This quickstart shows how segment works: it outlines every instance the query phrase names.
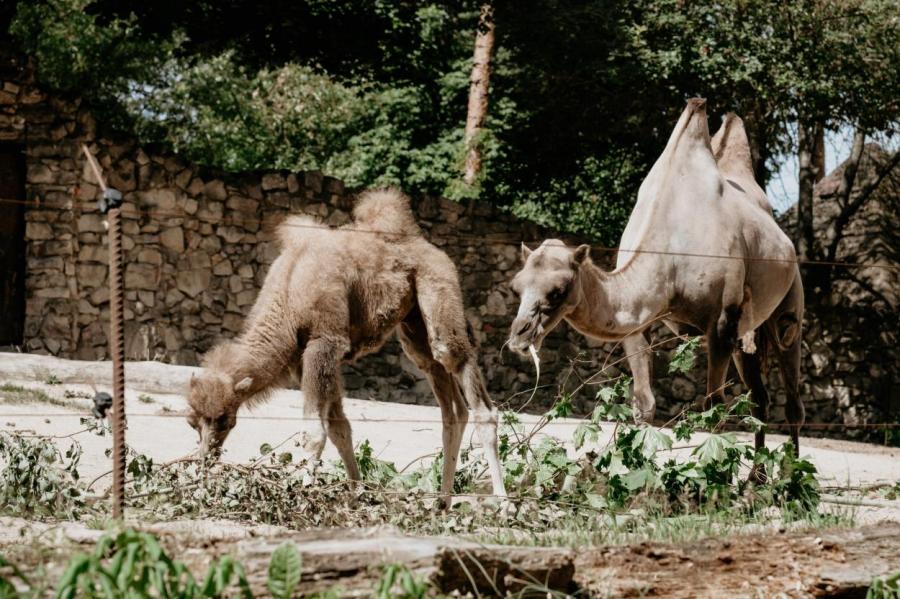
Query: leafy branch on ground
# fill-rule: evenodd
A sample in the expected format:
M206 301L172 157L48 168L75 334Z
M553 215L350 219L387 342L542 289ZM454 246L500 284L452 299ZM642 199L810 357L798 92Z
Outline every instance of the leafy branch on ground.
M358 484L347 482L343 466L299 463L283 445L262 444L259 457L244 465L223 462L208 465L192 458L159 465L150 457L128 450L128 507L154 519L210 517L289 526L293 528L393 525L413 533L479 535L485 530L523 531L551 536L560 530L604 530L624 523L635 528L640 522L728 513L735 521L774 511L784 518L816 516L820 491L812 463L795 457L792 446L755 450L729 429L737 426L756 431L764 425L749 414L753 403L747 394L701 412L683 412L670 431L633 423L633 411L629 401L631 379L620 377L598 387L593 413L575 427L568 443L545 432L549 424L572 415L572 396L563 393L539 421L527 427L517 413L503 412L498 443L508 489L516 489L515 497L503 499L487 495L486 462L476 447L463 448L453 490L460 498L449 514L437 513L443 456L402 468L377 458L367 440L357 446L356 457L364 480ZM6 433L0 439L0 451L5 458L1 473L8 514L106 517L106 502L85 502L87 488L77 477L79 446L75 442L63 456L51 440ZM689 339L673 360L683 369L693 362L697 344ZM768 474L764 484L750 484L745 473L756 466ZM102 435L107 431L101 421L84 420L85 428Z

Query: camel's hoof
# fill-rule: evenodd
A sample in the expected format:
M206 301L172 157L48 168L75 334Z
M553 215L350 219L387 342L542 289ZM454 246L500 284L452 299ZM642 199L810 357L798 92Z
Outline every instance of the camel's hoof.
M765 466L761 464L756 464L758 465L754 465L749 474L748 481L752 484L756 484L763 485L768 482L768 477L766 471Z
M652 425L655 415L655 407L648 410L642 410L634 405L633 410L633 421L636 426L647 425Z

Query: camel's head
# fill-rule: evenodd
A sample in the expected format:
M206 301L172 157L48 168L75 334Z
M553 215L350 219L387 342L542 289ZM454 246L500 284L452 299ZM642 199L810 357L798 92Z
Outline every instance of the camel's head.
M211 457L218 458L225 440L236 423L236 415L244 397L251 387L253 382L251 378L247 377L235 383L229 375L205 372L198 376L191 378L188 398L189 410L187 418L188 422L199 434L199 452L201 458Z
M512 350L526 356L530 345L534 345L535 349L539 349L544 338L564 318L575 308L581 299L580 270L589 255L590 246L582 245L572 249L559 240L551 239L545 241L534 252L522 244L523 268L516 274L510 286L520 299L518 313L512 324L508 344Z

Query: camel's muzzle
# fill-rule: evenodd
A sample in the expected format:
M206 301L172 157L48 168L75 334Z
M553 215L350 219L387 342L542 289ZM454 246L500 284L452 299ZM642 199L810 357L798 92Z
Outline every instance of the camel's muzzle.
M517 318L513 323L508 341L508 345L512 351L524 356L529 356L529 347L534 345L536 349L540 349L544 329L541 322L541 315L539 314L529 318Z
M201 460L217 460L221 457L224 440L214 429L212 425L205 419L201 421L199 429L199 456Z

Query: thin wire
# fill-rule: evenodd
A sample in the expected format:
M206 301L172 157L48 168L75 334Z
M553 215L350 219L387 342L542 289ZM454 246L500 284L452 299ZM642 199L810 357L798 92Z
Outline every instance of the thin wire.
M13 413L0 413L0 418L23 417L37 418L72 417L92 418L91 413L69 412L15 412ZM432 424L443 424L442 419L390 418L358 418L348 421L359 424L368 423ZM900 423L861 423L853 424L831 423L804 423L801 428L821 428L832 427L855 428L900 428ZM250 414L243 414L238 417L242 420L279 421L343 421L338 419L295 416L261 416ZM184 418L186 414L180 413L154 414L141 413L131 413L128 418ZM578 426L588 421L583 419L570 419L565 421L553 420L549 422L547 426ZM782 427L793 426L788 423L767 423L765 427ZM477 418L467 421L471 424L477 423ZM540 414L536 414L532 417L541 418Z
M721 259L768 263L788 263L806 267L874 268L890 270L900 270L900 264L880 263L856 263L852 262L773 258L699 253L641 249L616 248L591 243L591 248L599 252L613 253L617 252L711 259ZM284 213L272 218L258 218L239 214L223 215L221 225L230 226L237 224L258 224L261 228L268 225L272 226L349 232L394 237L419 237L419 233L387 231L372 229L349 227L336 228L326 224L284 222L287 217L299 213ZM465 240L484 245L518 245L522 243L542 243L542 240L505 239L481 235L458 233L451 235L438 235L425 231L431 238L447 240ZM125 208L123 204L122 217L126 219L141 215L174 218L186 218L195 216L187 213L152 209ZM16 204L64 212L73 210L69 208L42 206L39 202L11 199L0 199L0 203ZM566 247L564 243L547 245L558 247Z

